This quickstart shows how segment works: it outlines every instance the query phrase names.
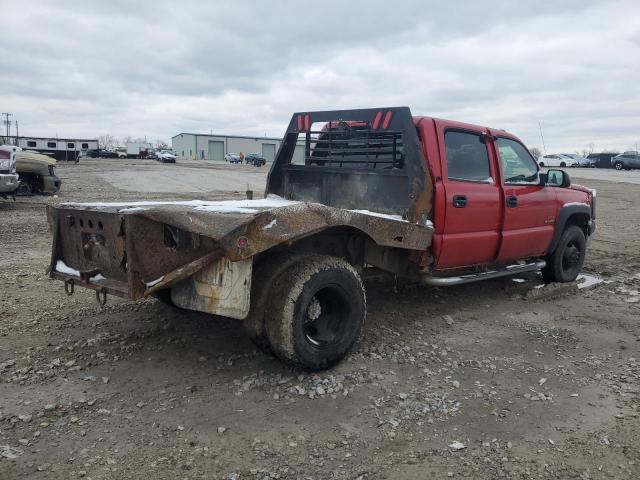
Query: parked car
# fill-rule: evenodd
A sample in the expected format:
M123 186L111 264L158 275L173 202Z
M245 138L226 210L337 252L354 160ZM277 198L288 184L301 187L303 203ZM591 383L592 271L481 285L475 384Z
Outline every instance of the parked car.
M86 153L86 156L92 158L115 158L118 156L117 153L110 150L104 149L96 149L92 150L88 150Z
M616 153L608 153L605 152L601 153L592 153L586 157L592 161L592 166L598 168L612 168L611 159L619 154Z
M562 154L548 154L550 155L545 155L538 158L538 164L542 167L560 167L579 166L577 160L569 156L566 156Z
M225 162L234 163L241 163L242 161L240 155L237 153L229 153L224 156L224 158Z
M311 370L327 369L341 360L357 342L366 314L366 297L361 275L374 267L415 282L433 286L457 285L540 270L546 282L574 282L582 268L589 239L595 232L596 195L590 188L572 184L568 173L558 168L542 172L521 140L505 131L457 122L421 116L413 117L408 107L383 108L294 113L284 135L283 147L278 151L266 182L265 198L239 201L155 202L142 208L123 208L124 203L65 203L46 209L53 238L49 275L65 283L68 294L82 287L95 290L102 303L111 294L133 300L153 296L173 306L243 320L247 333L256 345L296 367ZM297 141L303 141L308 163L292 166ZM330 134L309 129L320 122L329 124Z
M157 155L155 151L153 150L147 150L145 151L141 151L140 154L140 158L143 158L157 160Z
M163 163L176 163L176 155L172 152L169 150L162 150L158 152L156 152L156 156L157 160L162 162Z
M245 163L248 164L252 164L255 166L261 166L266 164L266 159L259 154L257 153L250 153L245 156Z
M633 168L640 168L640 156L639 152L635 151L628 151L616 156L611 159L611 165L617 170L629 170Z
M589 167L589 168L593 167L593 162L587 158L577 154L561 154L562 156L567 157L574 159L577 163L578 164L574 166L583 167Z

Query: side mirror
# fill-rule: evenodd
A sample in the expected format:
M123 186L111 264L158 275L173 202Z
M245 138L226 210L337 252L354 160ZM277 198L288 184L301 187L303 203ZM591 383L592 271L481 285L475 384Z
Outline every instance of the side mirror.
M550 169L546 172L546 177L543 184L546 185L564 188L571 186L571 181L568 173L562 170Z

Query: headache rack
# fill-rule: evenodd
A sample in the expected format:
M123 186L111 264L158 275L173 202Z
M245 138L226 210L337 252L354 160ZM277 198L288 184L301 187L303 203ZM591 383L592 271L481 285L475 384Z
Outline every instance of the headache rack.
M410 221L425 222L429 218L432 202L432 183L427 171L423 150L410 109L406 106L362 109L306 112L295 113L292 117L269 173L266 192L294 200L317 203L345 209L364 210L399 215Z
M309 130L304 133L305 165L331 166L338 167L399 169L404 168L403 136L401 131L378 131L371 129L371 122L350 122L342 120L327 123L323 129L315 131Z

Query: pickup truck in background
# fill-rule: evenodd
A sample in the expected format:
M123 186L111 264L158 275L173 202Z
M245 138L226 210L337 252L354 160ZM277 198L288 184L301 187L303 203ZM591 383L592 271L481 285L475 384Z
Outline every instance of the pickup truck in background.
M264 198L256 200L63 204L47 209L53 240L50 276L63 281L68 294L77 286L93 289L102 303L108 293L134 300L152 295L174 306L243 320L249 337L261 348L271 351L290 364L312 370L326 369L346 356L358 338L366 313L366 297L362 279L364 269L376 268L425 285L446 286L539 270L547 282L573 282L582 268L588 239L595 233L595 191L572 184L566 171L550 169L544 174L519 138L502 130L415 115L406 107L294 113L268 175ZM304 161L294 161L297 142L304 141Z
M0 145L0 196L6 199L9 196L13 196L19 185L19 178L16 172L16 162L15 153L20 148L10 145Z
M19 185L15 195L20 195L27 196L35 194L55 194L60 190L61 184L61 179L55 175L56 162L55 158L35 152L19 150L16 154L16 171L19 176Z

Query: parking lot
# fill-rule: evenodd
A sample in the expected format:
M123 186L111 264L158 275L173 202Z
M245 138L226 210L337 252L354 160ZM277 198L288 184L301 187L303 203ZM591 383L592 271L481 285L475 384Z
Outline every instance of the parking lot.
M252 346L238 321L172 309L152 299L132 303L110 298L105 308L96 304L93 292L81 291L66 297L62 283L46 278L51 247L44 207L61 201L243 198L248 187L260 194L269 167L188 162L162 164L147 160L82 160L79 164L61 165L57 171L63 182L59 196L0 201L0 318L0 478L288 479L565 478L639 478L640 396L640 240L636 234L640 208L640 173L597 169L570 169L574 181L598 189L598 231L588 253L585 271L596 284L541 287L537 275L444 288L399 284L384 276L367 281L368 312L363 338L348 359L329 371L315 374L292 370Z

